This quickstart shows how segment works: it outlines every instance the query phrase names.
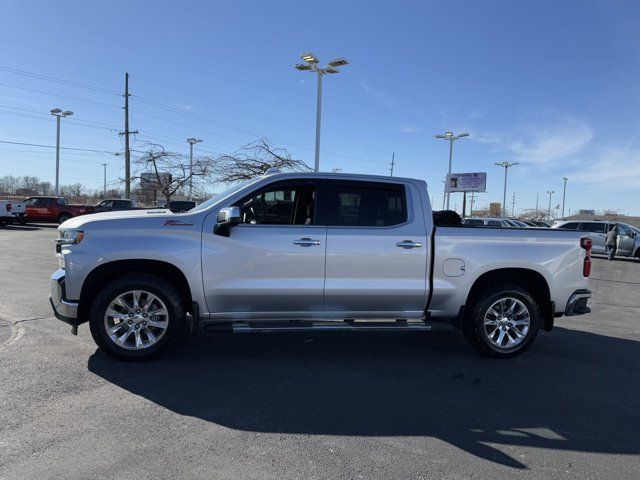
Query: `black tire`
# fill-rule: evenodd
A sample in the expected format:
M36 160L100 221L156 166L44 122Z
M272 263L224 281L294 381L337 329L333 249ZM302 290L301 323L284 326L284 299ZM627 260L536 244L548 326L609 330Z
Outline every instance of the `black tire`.
M132 361L143 361L152 359L167 352L177 341L183 332L185 323L185 314L184 303L177 288L170 282L161 277L155 275L142 273L130 273L118 278L107 284L95 298L90 308L90 317L89 321L91 334L99 348L111 356L121 360ZM120 295L131 290L143 290L151 293L159 298L167 308L168 316L168 327L157 343L145 348L137 350L126 349L118 345L109 337L104 319L106 311L111 302Z
M491 286L475 293L466 306L463 324L463 332L468 342L481 353L486 356L496 358L509 358L523 353L533 342L538 332L541 321L540 307L532 295L522 287L510 284L504 284ZM493 344L485 333L484 318L490 307L500 300L508 298L517 299L527 308L529 315L529 328L523 339L515 347L499 347Z
M20 218L16 220L18 224L23 225L25 225L27 223L26 219L22 218Z
M66 213L61 213L57 218L58 225L59 224L61 224L73 217L70 214Z
M8 225L9 224L9 220L5 219L0 219L0 227L4 227Z

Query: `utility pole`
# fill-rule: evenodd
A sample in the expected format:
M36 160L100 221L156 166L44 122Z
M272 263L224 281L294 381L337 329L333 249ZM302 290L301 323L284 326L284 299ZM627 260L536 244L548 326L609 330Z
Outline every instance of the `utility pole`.
M515 217L515 200L516 196L515 191L514 191L512 199L512 217Z
M125 74L125 95L124 93L125 103L124 107L125 113L125 129L124 133L125 139L125 198L130 200L130 156L129 123L129 96L130 96L128 87L129 77L128 71Z
M566 188L568 179L565 175L565 177L563 177L564 184L563 193L562 212L562 218L564 218L565 214L565 206L566 192Z
M104 173L103 174L103 197L106 198L106 168L108 164L106 163L102 163Z
M394 159L395 157L395 152L393 152L392 156L392 160L390 168L390 174L391 178L393 176L393 172L395 163Z
M536 210L535 208L536 216L536 220L538 220L539 200L539 192L537 192L536 197Z
M124 135L125 141L125 196L126 200L131 198L130 186L131 182L130 159L130 134L137 134L139 131L129 131L129 99L130 95L129 90L129 75L127 71L125 75L124 109L125 114L124 123L124 132L120 132L119 135Z
M445 204L447 197L447 190L446 181L447 180L443 181L444 193L443 197L443 201L442 210L445 210Z
M190 159L189 182L189 195L188 199L193 201L193 148L194 144L202 142L202 140L191 137L191 138L186 139L190 146Z

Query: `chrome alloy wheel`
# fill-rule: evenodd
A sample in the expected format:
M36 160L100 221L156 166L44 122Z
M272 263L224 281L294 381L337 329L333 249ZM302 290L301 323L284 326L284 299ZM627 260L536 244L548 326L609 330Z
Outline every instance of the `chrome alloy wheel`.
M507 297L498 300L492 304L484 315L483 324L483 331L486 338L491 344L500 349L510 349L520 344L526 337L530 327L530 315L529 311L522 301L511 297Z
M140 350L148 348L157 343L166 332L169 324L169 314L165 304L156 295L144 290L133 290L118 295L109 305L104 316L104 323L107 335L117 346L130 350Z

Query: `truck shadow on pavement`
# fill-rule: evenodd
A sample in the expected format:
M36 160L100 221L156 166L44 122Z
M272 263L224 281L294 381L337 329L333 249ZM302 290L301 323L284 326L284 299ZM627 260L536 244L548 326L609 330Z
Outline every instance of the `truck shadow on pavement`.
M551 334L543 333L528 353L511 360L491 360L476 355L456 333L442 335L351 333L204 336L182 343L171 355L156 362L123 365L98 351L89 359L88 370L110 382L181 415L191 416L236 429L255 432L350 436L417 436L438 438L483 459L514 468L528 468L521 447L619 454L640 454L640 438L637 431L640 401L640 346L638 342L557 327Z

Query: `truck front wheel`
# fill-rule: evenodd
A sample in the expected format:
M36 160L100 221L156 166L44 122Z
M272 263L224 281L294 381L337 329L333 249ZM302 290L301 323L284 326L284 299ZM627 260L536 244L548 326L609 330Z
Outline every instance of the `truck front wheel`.
M73 217L70 214L66 213L62 213L58 216L57 220L58 224L61 224Z
M523 352L533 343L539 328L541 315L539 306L531 294L521 287L514 285L505 284L488 287L474 294L466 310L463 326L463 332L470 344L486 356L501 358L513 357Z
M97 345L108 354L119 359L136 361L150 359L164 352L175 343L183 328L185 315L183 301L174 285L162 278L151 274L134 273L126 274L107 284L96 297L90 309L90 330Z

